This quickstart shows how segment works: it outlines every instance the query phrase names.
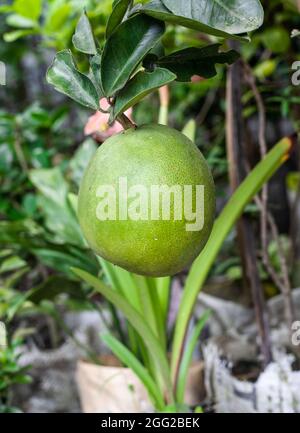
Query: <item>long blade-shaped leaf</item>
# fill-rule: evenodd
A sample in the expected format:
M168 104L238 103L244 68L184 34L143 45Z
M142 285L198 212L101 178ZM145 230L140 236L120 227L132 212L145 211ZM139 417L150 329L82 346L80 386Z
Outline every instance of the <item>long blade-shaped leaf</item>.
M148 392L151 399L155 404L156 408L161 411L164 407L164 401L159 388L153 380L149 373L135 356L121 343L110 334L102 335L102 339L108 346L115 355L117 357L128 367L134 372L144 385Z
M187 378L189 369L192 359L193 354L201 333L210 315L210 310L202 316L195 327L189 340L186 345L180 366L178 377L178 383L176 391L177 403L184 403L184 397L186 385Z
M107 286L97 278L87 272L77 268L72 268L73 272L93 287L120 310L142 338L144 341L164 381L164 385L168 394L170 399L173 400L173 392L169 372L169 367L167 358L161 346L160 342L156 337L146 322L147 318L143 318L129 303L123 296Z
M164 24L159 21L143 15L138 15L129 19L122 23L106 42L102 56L101 67L102 86L106 97L111 96L121 89L122 89L146 54L155 46L163 34L164 30Z
M220 250L223 243L236 222L241 215L245 207L282 164L288 159L292 144L290 139L284 137L251 172L235 192L216 221L209 239L205 247L194 262L187 278L177 318L173 342L171 367L173 380L176 386L177 377L181 359L183 346L189 321L199 292Z
M100 257L97 257L99 261L107 279L112 287L119 293L125 297L128 301L138 312L143 313L142 306L140 300L140 293L141 289L135 280L134 275L119 267L114 265ZM151 358L148 353L143 340L127 320L127 328L130 346L133 351L139 350L143 358L144 364L148 366L150 372L155 372L155 366L153 363Z
M252 31L261 26L263 22L264 12L259 0L173 0L162 0L163 4L173 13L176 15L199 21L213 28L234 34L244 33Z
M160 278L156 278L155 281L157 290L157 294L161 308L162 316L162 320L164 324L166 329L168 315L170 296L170 291L171 277L164 277Z
M107 278L112 286L127 299L130 303L137 311L141 311L141 308L139 296L139 288L136 283L132 274L121 268L115 265L114 265L100 257L99 256L99 260Z
M52 64L47 71L47 81L57 89L60 92L68 96L79 103L94 110L99 109L99 100L97 92L91 80L85 75L79 72L76 67L70 50L63 50L57 54Z

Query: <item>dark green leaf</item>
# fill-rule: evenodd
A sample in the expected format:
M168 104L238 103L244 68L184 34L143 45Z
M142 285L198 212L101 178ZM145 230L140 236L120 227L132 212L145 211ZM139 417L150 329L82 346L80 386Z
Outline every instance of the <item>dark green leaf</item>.
M95 271L95 266L92 261L91 257L88 256L86 252L82 252L82 257L77 257L69 252L65 247L61 248L57 247L50 248L34 248L30 251L37 257L40 262L49 267L56 270L62 272L68 276L73 276L70 270L71 267L78 266L84 267L91 271ZM83 262L86 261L87 263Z
M94 55L97 54L97 50L90 22L85 12L81 16L78 22L75 33L72 39L73 45L77 50L86 54Z
M85 75L79 72L76 67L70 50L63 50L57 54L47 73L47 81L59 91L65 94L79 103L94 110L99 109L99 101L97 92L91 80Z
M106 33L106 37L108 38L114 31L122 21L125 15L131 0L118 0L113 3L113 10L110 16L107 24Z
M77 300L79 298L84 299L84 294L81 288L78 284L78 282L72 281L62 276L51 276L44 282L30 291L30 296L26 299L36 304L46 299L49 300L55 300L56 296L62 293L67 293Z
M173 0L162 0L163 4L175 15L198 21L211 27L232 34L246 33L254 30L262 25L264 16L263 8L258 0Z
M215 44L201 48L189 48L176 52L157 60L156 64L161 67L169 69L177 75L177 81L190 82L193 75L198 75L207 78L211 78L217 74L215 64L225 64L223 63L231 64L238 59L239 55L236 51L232 50L225 52L219 52L220 44Z
M164 5L161 0L153 0L143 6L143 8L136 9L136 12L141 12L154 18L174 24L179 25L196 30L201 32L219 37L230 39L235 39L242 40L246 39L239 36L232 35L226 32L212 27L207 24L187 17L174 14L168 9Z
M99 101L104 95L101 79L101 55L98 53L90 59L90 72L89 77L93 83L98 93L98 95Z
M113 120L122 112L126 111L130 107L134 105L147 95L153 91L164 85L168 84L176 79L176 75L166 69L158 68L151 72L141 72L137 73L131 81L127 84L125 88L121 90L117 97L113 112Z
M122 23L106 42L101 63L101 72L102 84L104 92L107 97L111 96L124 87L130 77L144 57L156 44L164 33L164 25L160 22L144 15L137 15Z

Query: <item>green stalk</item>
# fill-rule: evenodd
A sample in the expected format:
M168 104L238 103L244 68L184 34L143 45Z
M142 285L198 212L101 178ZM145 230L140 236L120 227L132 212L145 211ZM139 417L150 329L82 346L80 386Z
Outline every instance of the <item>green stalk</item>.
M140 300L140 289L135 280L134 275L117 266L114 265L100 257L97 257L105 274L110 284L118 293L122 294L127 301L138 311L141 313L143 312L142 306ZM127 320L127 329L130 347L135 354L136 354L137 345L144 362L150 372L154 375L156 369L142 339L136 331ZM122 341L125 341L123 337ZM120 324L118 328L120 328Z
M149 292L151 297L153 309L156 320L156 324L158 332L158 336L162 344L166 351L166 334L164 317L163 310L158 293L157 285L156 284L155 279L151 278L147 278L148 285L149 289Z
M168 314L169 309L171 282L171 278L169 277L164 277L162 278L157 278L155 279L157 294L161 308L162 320L164 324L165 333L166 333L166 329Z
M188 376L190 365L192 361L193 354L201 333L210 315L210 311L207 311L200 319L197 324L193 330L192 334L186 346L181 362L178 377L178 383L176 393L176 400L178 404L183 404L187 378Z
M146 345L157 370L160 374L162 378L164 386L164 392L166 396L166 401L169 403L174 404L175 400L173 392L172 384L170 375L169 364L167 357L159 340L148 325L148 318L143 316L121 295L114 290L107 286L99 279L85 271L77 268L71 268L74 273L93 287L118 308L121 310L124 315L144 341Z
M169 104L169 91L168 86L164 86L159 89L160 102L160 106L158 123L162 125L168 125Z
M153 380L146 369L134 355L130 352L126 346L121 343L116 339L109 333L102 336L102 340L107 344L112 351L123 363L125 365L132 370L141 381L144 385L148 392L150 398L153 404L159 411L163 410L165 405L163 398L157 385Z
M216 221L209 239L205 247L193 264L187 278L177 318L173 342L173 346L171 364L171 372L174 388L176 391L179 370L184 348L185 339L189 323L198 294L202 287L217 256L226 238L236 222L241 215L245 207L282 164L288 159L292 144L290 139L284 137L250 173L244 181L235 192Z
M162 328L163 322L161 321L162 317L160 309L159 301L156 297L156 287L151 283L151 279L138 275L134 275L134 278L138 285L140 289L140 297L141 303L143 307L143 316L147 318L147 322L148 322L152 330L160 342L162 348L166 351L166 342L164 329ZM155 365L151 364L151 371L157 381L162 387L163 379L159 370L155 368ZM152 359L151 352L148 347L148 352L150 356L150 359Z

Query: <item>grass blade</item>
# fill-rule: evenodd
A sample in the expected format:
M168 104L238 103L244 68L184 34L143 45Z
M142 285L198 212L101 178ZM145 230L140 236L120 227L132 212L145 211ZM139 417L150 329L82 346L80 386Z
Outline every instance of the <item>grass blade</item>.
M166 328L168 312L169 308L170 294L171 282L171 278L169 277L163 277L161 278L157 278L155 279L157 291L157 294L161 308L162 317L165 328Z
M151 329L142 315L121 295L106 285L97 278L85 271L77 268L71 268L74 273L93 287L120 310L144 341L155 364L162 377L167 395L169 401L174 402L174 398L171 380L170 377L169 366L168 361L160 342Z
M109 333L102 335L102 339L121 362L131 369L141 381L143 383L149 394L149 396L157 409L161 411L164 407L164 401L160 391L156 384L148 372L136 357L121 343L116 339Z
M285 138L280 141L250 173L232 196L215 223L210 237L205 247L193 264L187 278L177 318L173 342L171 369L174 386L176 387L177 380L183 349L184 342L189 322L198 294L202 287L214 261L219 253L223 243L236 222L241 215L245 207L253 198L261 188L272 176L276 171L289 157L292 145L291 139Z
M178 377L178 383L176 393L176 400L178 404L184 403L184 397L187 378L189 369L192 359L193 354L201 333L211 313L208 311L203 314L203 315L198 322L192 333L191 337L186 346L184 352L180 366Z

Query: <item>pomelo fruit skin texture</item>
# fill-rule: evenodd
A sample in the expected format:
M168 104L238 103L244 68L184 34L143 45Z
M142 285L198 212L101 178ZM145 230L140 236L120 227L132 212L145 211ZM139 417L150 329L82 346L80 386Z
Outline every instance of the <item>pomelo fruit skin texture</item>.
M190 265L204 247L211 232L215 213L215 191L213 179L207 164L199 149L188 138L178 131L162 125L147 125L127 130L106 140L97 151L85 172L79 194L78 212L80 224L87 242L96 254L129 271L142 275L158 277L176 274ZM122 176L128 179L128 187L135 185L143 185L149 188L153 185L204 185L204 228L200 231L186 231L186 220L150 220L142 221L124 220L99 220L96 215L99 202L97 191L100 185L114 185L118 190L119 180ZM174 200L170 202L174 205Z

